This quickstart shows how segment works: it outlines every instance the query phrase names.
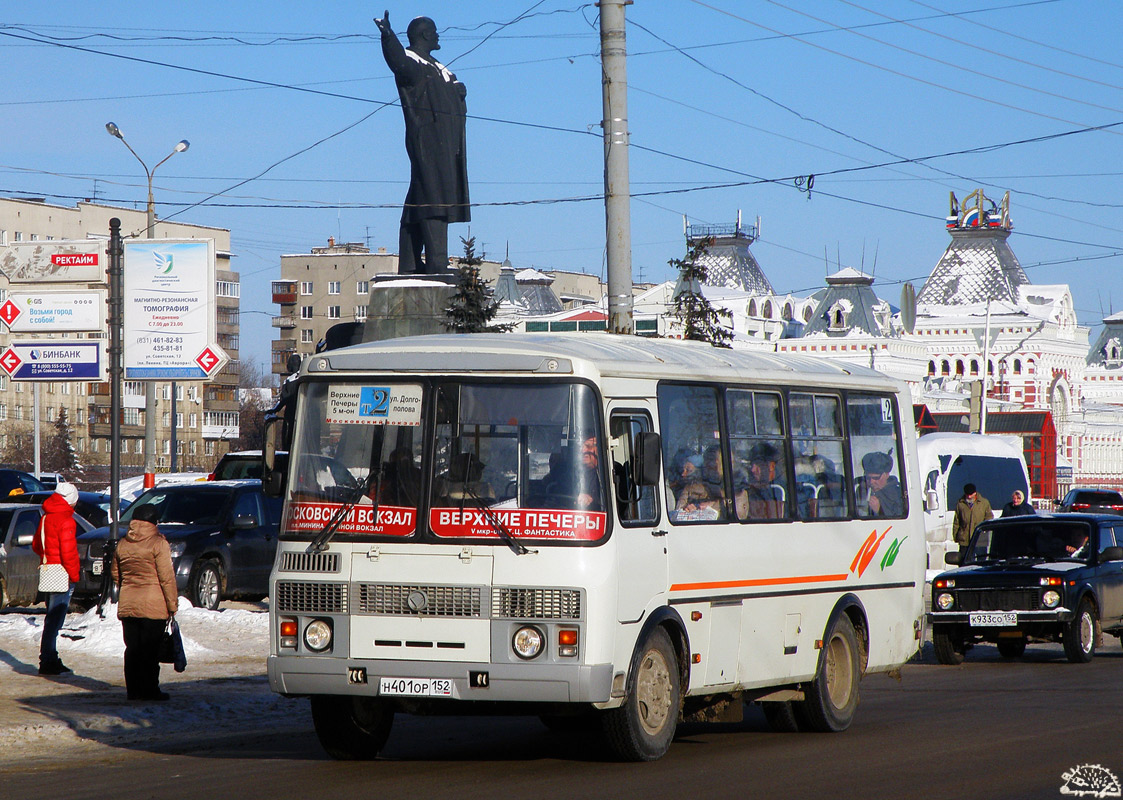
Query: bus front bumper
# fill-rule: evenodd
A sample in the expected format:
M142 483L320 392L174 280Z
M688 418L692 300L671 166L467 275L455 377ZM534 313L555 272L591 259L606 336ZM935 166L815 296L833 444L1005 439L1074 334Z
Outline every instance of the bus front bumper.
M452 695L443 699L466 701L572 703L603 703L609 701L613 675L612 664L583 665L474 663L462 662L432 662L348 659L333 657L270 655L267 663L270 688L281 695L379 695L381 678L448 679L452 681Z

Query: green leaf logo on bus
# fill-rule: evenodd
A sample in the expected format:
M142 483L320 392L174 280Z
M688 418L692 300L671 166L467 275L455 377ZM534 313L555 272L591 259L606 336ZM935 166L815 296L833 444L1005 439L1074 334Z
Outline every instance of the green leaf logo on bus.
M893 541L883 558L880 565L881 571L893 565L903 543L908 538L907 536L902 539Z

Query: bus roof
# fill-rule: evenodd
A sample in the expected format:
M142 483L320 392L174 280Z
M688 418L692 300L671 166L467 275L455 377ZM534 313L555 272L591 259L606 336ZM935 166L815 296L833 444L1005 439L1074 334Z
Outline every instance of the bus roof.
M453 334L407 337L356 345L326 352L306 359L301 372L305 375L332 373L418 373L439 374L522 373L612 377L783 382L798 374L814 383L867 388L896 389L904 384L864 366L824 358L753 350L715 348L705 343L598 333L551 333L547 334Z

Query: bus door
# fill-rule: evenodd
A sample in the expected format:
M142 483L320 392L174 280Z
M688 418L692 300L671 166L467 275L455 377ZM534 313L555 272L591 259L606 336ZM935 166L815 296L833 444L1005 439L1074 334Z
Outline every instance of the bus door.
M640 621L653 599L665 594L668 578L665 528L661 528L656 487L637 485L637 443L640 433L651 433L653 413L643 401L628 400L610 405L609 428L609 451L613 493L617 524L614 534L616 541L618 585L618 620L624 623Z

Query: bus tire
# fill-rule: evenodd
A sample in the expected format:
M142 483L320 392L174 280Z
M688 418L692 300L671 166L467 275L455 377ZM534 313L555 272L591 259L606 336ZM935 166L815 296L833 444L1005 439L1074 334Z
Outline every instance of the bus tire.
M1094 658L1099 631L1096 616L1096 609L1086 597L1080 601L1074 618L1064 626L1062 640L1064 651L1068 660L1072 663L1088 663Z
M394 711L383 701L370 697L318 695L311 697L311 710L315 730L322 747L335 760L373 760L386 743L392 726Z
M655 626L637 651L630 671L626 701L621 707L603 712L601 726L607 745L617 758L628 761L654 761L666 753L673 739L681 708L681 687L679 662L670 638L663 628Z
M856 632L850 618L844 613L840 613L826 635L818 671L814 679L804 687L805 699L794 704L797 715L805 717L810 730L818 732L839 732L847 729L853 720L859 701L859 685L861 677L860 650Z
M965 658L965 648L962 639L955 637L940 626L934 626L932 630L933 646L937 661L944 665L961 665Z

